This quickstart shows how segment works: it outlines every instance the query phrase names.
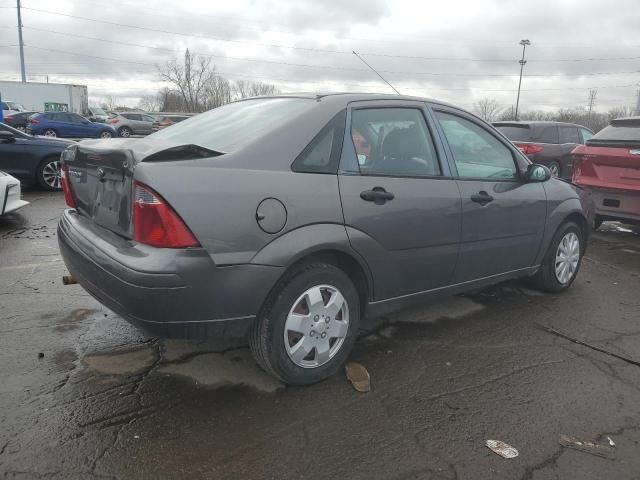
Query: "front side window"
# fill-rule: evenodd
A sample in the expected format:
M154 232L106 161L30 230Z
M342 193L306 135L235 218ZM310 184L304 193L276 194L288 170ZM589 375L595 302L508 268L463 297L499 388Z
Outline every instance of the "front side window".
M441 172L432 138L421 110L412 108L379 108L354 110L352 116L351 135L354 147L357 155L360 172L365 175L416 176L440 176Z
M512 179L517 177L517 171L512 152L494 136L483 128L470 121L459 116L437 111L436 116L444 132L457 168L459 177L464 178Z
M560 126L559 129L559 144L566 144L570 143L573 144L577 144L581 143L578 133L578 129L575 127L564 127Z
M592 138L594 134L590 131L586 129L583 128L579 128L582 140L581 144L582 143L585 144L588 140Z

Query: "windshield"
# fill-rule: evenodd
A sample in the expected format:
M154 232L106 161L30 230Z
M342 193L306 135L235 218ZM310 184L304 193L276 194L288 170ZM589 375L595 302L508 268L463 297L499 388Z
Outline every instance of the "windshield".
M6 101L8 102L5 102L7 106L10 110L25 111L26 109L20 104L16 102Z
M91 111L92 111L94 115L107 115L107 114L103 109L96 107L91 107Z
M225 153L235 151L268 132L284 122L298 115L305 109L314 105L314 101L307 98L263 98L236 102L222 106L188 119L152 134L149 138L178 141L182 144L194 144L212 150Z

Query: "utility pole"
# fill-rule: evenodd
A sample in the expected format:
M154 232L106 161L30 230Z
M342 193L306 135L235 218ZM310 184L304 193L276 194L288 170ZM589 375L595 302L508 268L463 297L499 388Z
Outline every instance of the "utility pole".
M21 78L23 83L26 83L26 77L24 55L24 45L22 32L21 9L21 4L20 0L17 0L17 12L18 24L19 44L19 48L21 68Z
M516 105L515 110L515 120L518 121L518 111L520 94L521 84L522 78L523 68L526 63L525 56L526 47L532 43L527 39L523 39L518 43L523 46L522 57L519 62L521 66L520 73Z
M590 89L588 95L588 117L590 118L592 113L593 107L594 106L597 94L597 90L595 89Z

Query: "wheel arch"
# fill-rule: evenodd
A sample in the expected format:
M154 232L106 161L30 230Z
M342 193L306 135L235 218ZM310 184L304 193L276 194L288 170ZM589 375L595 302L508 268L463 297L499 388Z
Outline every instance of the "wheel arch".
M314 224L299 228L289 232L275 239L256 254L250 263L266 265L275 265L284 267L282 273L272 288L267 298L277 289L282 279L293 269L298 268L301 264L316 261L323 261L331 264L344 271L354 283L360 296L362 311L372 297L374 289L373 278L369 267L365 260L350 246L344 225L336 224Z
M37 163L33 174L33 178L34 184L38 184L39 180L38 176L39 176L40 169L43 164L48 161L55 160L60 160L61 156L61 153L47 153L40 158Z
M579 226L582 233L583 240L582 245L583 255L586 250L587 245L589 238L590 230L588 221L584 214L575 210L574 212L568 214L564 219L559 225L558 228L568 222L572 222L577 224Z

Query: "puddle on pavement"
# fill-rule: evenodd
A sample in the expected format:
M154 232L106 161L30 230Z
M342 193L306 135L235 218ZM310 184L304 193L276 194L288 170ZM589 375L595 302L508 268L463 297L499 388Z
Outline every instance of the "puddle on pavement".
M483 310L485 306L467 297L451 297L430 305L413 308L401 311L390 316L391 323L434 323L442 319L457 319Z
M165 364L156 369L160 373L188 377L200 385L211 387L236 386L246 386L267 392L273 392L283 387L283 385L260 369L255 362L248 349L239 349L223 353L209 353L199 354L183 362Z
M56 371L62 372L66 372L74 370L77 359L78 358L76 352L73 350L68 349L66 350L62 350L55 353L52 358L52 362L55 366Z
M72 330L78 328L80 323L94 313L98 311L94 309L80 308L72 311L57 324L55 328L56 331L65 331ZM44 314L42 318L45 318Z
M157 355L155 349L151 346L140 349L111 353L102 353L86 355L83 359L83 361L89 370L106 375L133 375L144 371L150 368L157 359Z

